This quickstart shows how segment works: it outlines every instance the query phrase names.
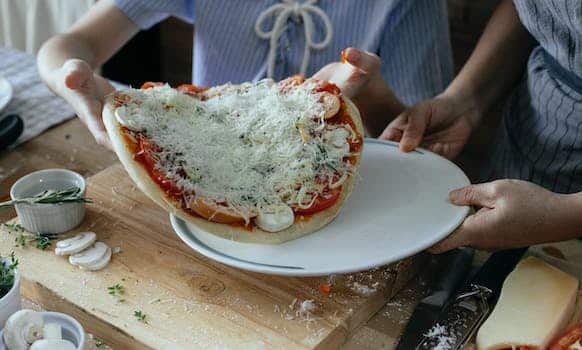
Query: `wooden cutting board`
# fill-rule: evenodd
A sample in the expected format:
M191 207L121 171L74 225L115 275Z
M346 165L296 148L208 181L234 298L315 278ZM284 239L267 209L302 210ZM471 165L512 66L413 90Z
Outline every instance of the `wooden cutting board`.
M115 165L90 178L87 195L94 200L88 207L86 220L75 232L91 230L116 251L108 268L98 272L86 272L70 265L65 258L58 257L50 250L42 251L29 244L25 248L13 246L17 234L4 227L0 228L0 254L5 255L13 251L19 259L22 278L22 294L47 309L68 313L82 322L86 330L117 349L204 349L211 348L336 349L347 340L355 329L365 322L414 276L425 257L417 256L392 265L360 273L335 277L330 294L319 292L319 284L328 282L328 277L314 278L295 278L263 275L232 268L212 261L194 252L179 240L172 230L167 213L161 210L135 187L120 165ZM117 283L124 287L125 293L121 297L109 296L107 288ZM302 313L301 306L310 300L316 308ZM146 315L145 322L138 321L134 314L137 310Z

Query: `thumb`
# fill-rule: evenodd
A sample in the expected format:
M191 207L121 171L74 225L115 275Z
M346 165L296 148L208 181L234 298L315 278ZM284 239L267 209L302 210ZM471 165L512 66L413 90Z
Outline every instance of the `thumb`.
M91 68L88 63L82 60L78 59L73 59L66 61L63 65L63 69L65 73L65 86L72 90L76 90L80 89L85 86L89 80L93 78L93 72Z
M372 53L355 48L350 47L342 51L341 58L342 63L348 63L357 68L370 75L379 72L381 64L380 58L376 55Z
M460 206L469 205L492 208L495 202L495 198L492 192L490 183L485 183L483 184L471 185L458 189L454 190L449 193L449 199L452 204Z

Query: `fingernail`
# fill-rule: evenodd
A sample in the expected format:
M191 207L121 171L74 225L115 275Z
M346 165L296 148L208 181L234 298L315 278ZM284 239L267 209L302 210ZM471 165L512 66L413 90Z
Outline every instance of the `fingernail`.
M357 49L350 48L345 50L345 58L349 63L356 64L360 61L361 57L361 54L359 50Z
M347 53L348 49L345 49L341 51L341 57L340 62L342 63L346 63L347 61Z
M403 152L409 152L413 150L414 150L414 145L410 143L406 142L407 143L401 143L401 147L400 147Z

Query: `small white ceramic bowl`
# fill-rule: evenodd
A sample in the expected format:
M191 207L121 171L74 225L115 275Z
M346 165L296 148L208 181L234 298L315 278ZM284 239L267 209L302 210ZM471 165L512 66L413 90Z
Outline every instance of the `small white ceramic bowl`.
M17 204L15 208L21 224L25 229L31 232L52 233L60 233L68 231L79 225L83 220L85 213L85 205L82 203L42 204ZM10 193L12 199L18 199L32 197L46 190L63 190L75 186L79 187L83 196L85 193L85 180L80 174L66 169L48 169L31 173L19 179L12 187Z
M61 325L62 329L62 338L70 341L76 346L77 350L83 350L85 347L85 342L86 340L84 328L82 326L77 320L66 314L55 312L41 312L45 324L50 323L56 323ZM3 340L3 331L0 331L0 350L7 350Z
M4 328L4 326L8 318L14 313L21 309L20 284L20 274L16 268L15 274L14 283L12 287L4 297L0 298L0 329Z

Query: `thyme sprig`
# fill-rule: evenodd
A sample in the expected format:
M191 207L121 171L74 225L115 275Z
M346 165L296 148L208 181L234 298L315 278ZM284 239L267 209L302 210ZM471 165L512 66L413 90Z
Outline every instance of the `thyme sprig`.
M51 245L51 241L57 238L59 234L39 233L32 233L26 232L24 228L19 224L8 224L4 223L0 224L6 228L7 228L9 233L16 233L15 242L15 246L23 248L27 246L31 243L34 243L34 246L38 249L45 250Z
M51 241L57 238L57 234L35 233L22 233L15 237L15 241L16 245L23 248L27 246L31 243L34 243L34 246L38 249L45 250L52 245Z
M83 196L79 187L74 186L63 190L46 190L35 196L27 198L16 199L0 203L0 208L10 207L19 204L56 204L78 202L86 203L91 201L90 199Z

